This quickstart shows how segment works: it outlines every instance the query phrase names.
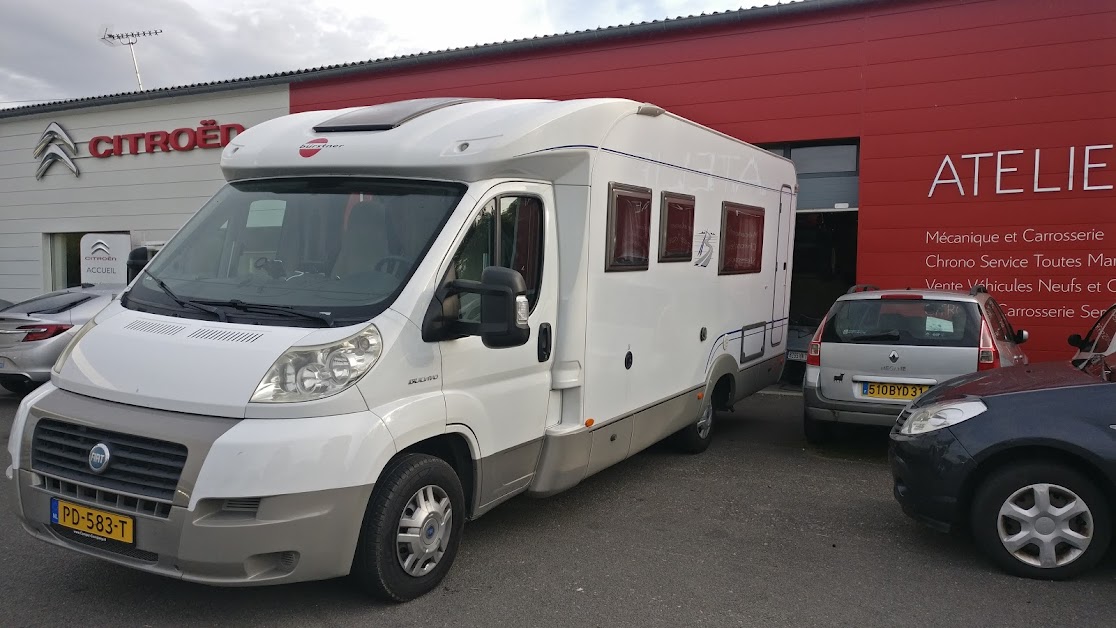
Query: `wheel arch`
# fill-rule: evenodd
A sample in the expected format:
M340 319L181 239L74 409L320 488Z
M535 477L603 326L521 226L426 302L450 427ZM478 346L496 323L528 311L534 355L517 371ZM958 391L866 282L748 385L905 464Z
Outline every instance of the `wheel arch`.
M1001 449L980 460L975 469L964 479L959 496L958 511L962 519L966 519L971 511L973 500L979 488L989 476L1006 466L1019 463L1032 463L1043 462L1063 465L1076 471L1095 482L1113 509L1116 509L1116 486L1097 461L1082 453L1048 443L1019 445Z
M726 354L721 354L714 362L710 370L706 385L705 394L710 396L716 410L729 410L736 399L738 364L733 356Z
M444 461L452 467L460 480L464 494L468 517L472 517L475 507L475 493L477 486L476 444L467 428L455 429L455 426L448 426L446 433L431 437L414 443L398 451L393 460L405 455L418 453L434 456Z

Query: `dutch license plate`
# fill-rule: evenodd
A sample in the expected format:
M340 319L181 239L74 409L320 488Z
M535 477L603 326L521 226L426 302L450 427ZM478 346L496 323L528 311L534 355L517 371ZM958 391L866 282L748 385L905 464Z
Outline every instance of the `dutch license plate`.
M95 538L112 540L132 545L134 538L134 519L100 510L89 508L52 497L51 504L51 522Z
M787 351L787 359L793 361L806 361L807 357L805 352L793 351Z
M871 398L907 400L915 399L931 387L927 385L899 384L889 383L873 383L865 382L861 384L861 391L863 396Z

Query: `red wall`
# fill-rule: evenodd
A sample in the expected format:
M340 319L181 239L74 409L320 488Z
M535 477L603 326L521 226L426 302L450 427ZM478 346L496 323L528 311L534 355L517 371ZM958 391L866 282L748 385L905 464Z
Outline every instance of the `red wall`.
M803 17L765 20L750 25L514 55L490 55L471 61L296 84L291 87L291 112L437 95L561 98L615 96L646 100L752 143L856 137L862 139L858 280L892 287L961 284L987 279L1015 325L1032 332L1026 348L1032 360L1064 359L1073 351L1064 343L1068 333L1086 331L1093 313L1116 300L1116 263L1108 267L1095 256L1116 257L1116 190L1084 188L1085 147L1116 145L1116 6L1109 0L941 0L885 3L855 10L822 11ZM1116 148L1091 149L1089 179L1091 188L1116 185ZM1016 150L1024 152L1002 155L1000 183L1002 191L1020 189L1018 193L997 193L996 155L980 159L979 194L974 194L973 161L961 155ZM1035 233L1091 232L1090 240L1055 243L1026 241ZM947 154L958 172L964 196L956 183L939 183L929 197L934 178ZM934 234L996 237L996 242L934 243ZM951 260L945 269L926 256L936 252ZM1073 190L1069 190L1069 151L1074 148ZM1039 184L1034 181L1036 148L1041 154ZM1040 268L1038 256L1060 265ZM947 165L940 180L954 178Z

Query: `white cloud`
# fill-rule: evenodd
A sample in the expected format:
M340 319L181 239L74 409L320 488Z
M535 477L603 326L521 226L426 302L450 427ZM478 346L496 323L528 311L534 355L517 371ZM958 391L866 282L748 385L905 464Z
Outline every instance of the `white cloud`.
M81 97L136 90L135 75L127 48L102 46L98 26L111 24L114 32L162 29L160 36L142 40L136 47L145 89L166 87L481 44L672 17L736 9L761 3L720 0L158 0L55 0L39 3L0 0L9 4L0 23L0 108L29 101Z

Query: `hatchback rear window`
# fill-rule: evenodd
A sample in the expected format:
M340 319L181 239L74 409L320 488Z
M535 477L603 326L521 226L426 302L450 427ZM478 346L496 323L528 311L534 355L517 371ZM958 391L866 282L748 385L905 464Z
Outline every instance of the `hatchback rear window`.
M978 307L974 303L940 300L902 299L868 299L837 302L829 317L821 339L823 343L854 343L923 346L964 347L978 347L981 319Z
M13 305L0 311L5 314L61 313L95 297L95 295L78 292L59 292L40 296Z

